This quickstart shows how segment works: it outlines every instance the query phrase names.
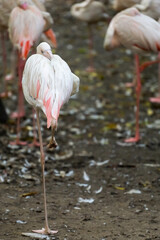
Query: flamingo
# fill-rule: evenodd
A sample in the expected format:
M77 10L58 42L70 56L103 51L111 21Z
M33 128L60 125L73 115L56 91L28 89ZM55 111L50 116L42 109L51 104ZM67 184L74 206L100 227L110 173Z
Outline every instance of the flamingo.
M90 0L86 0L82 2L72 5L71 10L71 15L79 20L86 22L87 22L88 26L89 34L89 67L86 69L90 72L94 71L93 62L93 53L92 55L93 47L93 38L92 29L91 25L97 22L102 20L106 20L108 17L108 15L106 13L106 8L104 4L98 1Z
M141 52L158 52L160 49L160 24L153 19L141 13L134 7L122 11L115 16L110 23L105 36L104 43L104 49L112 49L121 45L127 48L129 48L135 51L136 75L137 82L136 89L137 100L136 101L136 126L135 137L126 140L126 142L136 142L140 140L139 127L139 105L141 89L140 73L147 65L143 64L140 68L139 62L139 58L138 53Z
M114 0L112 1L112 5L114 9L114 10L119 11L120 11L127 8L131 7L135 4L137 4L141 2L141 0Z
M25 62L30 50L34 43L38 41L45 25L45 22L42 15L40 10L35 6L30 4L30 0L18 0L17 3L17 7L15 7L12 11L10 15L9 22L9 36L12 43L15 48L17 49L18 53L18 78L19 76L18 91L19 94L18 99L18 112L13 113L11 117L17 117L17 137L16 141L11 144L26 144L25 142L21 142L19 139L20 127L20 118L24 116L25 114L24 103L24 99L22 90L22 86L21 82L22 78L22 74L24 67Z
M6 75L6 46L5 48L6 43L5 39L7 34L8 28L8 23L10 14L14 7L15 8L17 6L17 2L14 0L7 0L9 1L4 0L0 0L0 33L2 45L3 66L4 72L4 80L12 80L15 76L16 62L16 60L14 56L14 52L12 52L11 57L11 73ZM56 47L57 43L56 42L56 38L54 33L52 29L51 28L53 24L53 19L50 14L50 13L46 11L45 5L42 3L45 1L39 0L30 0L30 3L36 5L42 13L43 17L45 21L45 25L43 31L42 35L41 33L41 38L45 39L53 46L51 47ZM1 93L0 96L2 97L9 96L11 92L7 92L7 86L6 81L4 81L5 92Z
M45 159L42 139L40 127L39 110L40 108L45 115L47 119L47 129L51 126L52 130L52 136L48 148L55 148L57 145L54 135L57 125L60 110L63 104L69 100L70 96L76 94L79 89L79 78L71 72L70 68L64 60L59 56L52 53L50 45L45 42L43 42L38 45L37 49L37 53L28 58L24 70L22 82L23 90L26 101L34 107L36 111L38 129L40 145L41 158L41 162L43 182L44 207L45 215L45 228L42 228L42 230L32 230L37 233L48 234L53 234L58 232L56 231L51 231L48 225L47 208L46 200L45 181L44 171L45 167Z

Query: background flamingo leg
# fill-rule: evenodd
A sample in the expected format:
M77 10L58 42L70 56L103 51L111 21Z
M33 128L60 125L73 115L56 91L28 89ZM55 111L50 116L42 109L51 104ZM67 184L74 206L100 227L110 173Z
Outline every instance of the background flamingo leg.
M12 145L26 145L27 143L23 141L20 141L20 133L21 129L20 124L20 119L25 115L24 102L24 98L22 88L22 78L25 62L25 60L22 60L20 56L20 54L19 53L18 66L18 112L12 113L12 118L17 118L17 137L15 141L10 143Z
M135 137L127 139L124 141L129 143L132 142L138 142L140 140L139 127L139 110L140 102L141 86L140 72L139 57L136 53L135 57L136 69L137 82L136 91L136 124Z

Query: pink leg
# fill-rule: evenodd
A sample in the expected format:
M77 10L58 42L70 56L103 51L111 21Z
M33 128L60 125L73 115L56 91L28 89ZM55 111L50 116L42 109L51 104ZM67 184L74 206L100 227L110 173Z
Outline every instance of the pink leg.
M144 69L151 65L158 63L160 63L160 55L157 60L153 61L149 61L142 64L141 65L139 68L141 73L143 70L144 72ZM133 81L125 84L127 88L128 87L134 87L136 84L136 78L134 78ZM160 74L160 70L159 69L159 74ZM160 78L160 77L159 75L159 80Z
M7 91L7 82L5 81L6 69L7 65L6 67L7 64L5 63L7 62L6 59L6 53L5 38L5 32L4 32L2 33L1 34L1 39L2 49L3 65L3 70L4 86L4 93L3 91L0 95L0 97L4 98L2 97L7 97L11 96L11 92Z
M137 83L136 90L136 98L137 96L136 103L136 126L135 137L133 138L126 139L125 142L138 142L140 140L139 127L139 108L140 102L141 86L140 74L139 61L139 56L136 54L135 56L136 68Z
M86 70L88 72L94 72L95 70L93 64L94 60L93 59L93 52L92 54L93 50L93 38L92 27L89 23L88 25L89 37L89 65Z
M19 54L18 61L18 77L19 75L18 80L19 78L18 85L18 112L14 112L11 114L11 118L16 118L20 117L20 118L25 116L24 102L24 98L22 88L22 80L23 72L25 64L25 60L22 60Z
M159 91L158 96L154 98L150 98L150 102L156 103L160 103L160 51L158 54L158 61L159 59L158 64L158 77L159 87Z
M16 141L10 143L10 144L15 145L25 145L28 143L21 141L20 140L20 118L23 117L25 112L24 107L24 98L22 88L22 76L25 63L25 61L20 58L20 54L19 56L18 73L19 80L18 85L18 94L19 92L18 101L18 114L17 112L14 116L14 114L12 114L12 117L17 117L17 136Z
M54 234L58 232L59 231L55 231L51 230L50 229L48 225L47 207L46 198L45 180L44 172L45 166L45 158L44 154L42 138L40 126L39 111L40 110L36 109L37 122L38 128L39 137L40 145L41 161L42 172L43 188L44 203L45 219L45 228L43 228L40 230L33 230L33 232L44 234Z

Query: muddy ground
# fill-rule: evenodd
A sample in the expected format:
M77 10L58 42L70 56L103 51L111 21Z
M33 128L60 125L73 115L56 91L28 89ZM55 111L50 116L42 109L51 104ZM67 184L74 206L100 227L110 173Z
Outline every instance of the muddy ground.
M54 1L52 6L48 6L54 17L55 22L54 29L57 36L58 48L55 52L67 61L71 68L81 79L80 92L63 107L59 119L59 124L56 136L59 146L57 150L48 152L45 146L46 158L46 180L49 223L50 227L59 230L57 234L49 239L70 240L123 240L127 239L138 240L147 240L160 239L160 203L160 125L159 118L160 114L159 105L150 103L148 99L157 93L157 66L151 66L142 74L142 91L140 113L140 125L141 141L136 144L124 144L124 139L134 134L135 121L134 116L134 108L135 100L134 89L126 89L125 83L133 79L133 56L131 52L122 48L107 53L103 48L103 41L107 23L99 23L93 27L95 51L95 73L87 73L85 70L88 65L88 52L87 47L88 37L86 24L73 19L69 14L69 10L73 1ZM8 125L0 125L0 236L0 240L17 240L28 239L20 233L44 227L44 216L41 179L40 155L39 148L26 146L22 147L13 147L8 143L14 139L16 131L15 121L9 120ZM22 122L22 138L30 143L32 139L32 108L25 102L27 115ZM15 110L17 104L16 93L12 83L10 87L13 91L13 97L3 100L8 112ZM42 132L44 140L47 143L51 132L46 127L45 118L42 114ZM142 61L149 59L151 55L140 56ZM112 15L109 5L106 5Z

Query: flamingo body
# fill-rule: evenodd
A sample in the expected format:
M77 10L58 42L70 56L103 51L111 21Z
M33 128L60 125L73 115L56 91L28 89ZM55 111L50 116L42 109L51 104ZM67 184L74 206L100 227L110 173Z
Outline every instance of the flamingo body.
M26 63L23 76L23 80L22 80L24 95L29 104L30 104L34 107L38 107L43 111L47 118L47 127L56 124L59 114L60 109L64 103L65 103L69 100L70 96L78 92L79 86L79 79L76 75L72 73L67 63L59 56L54 54L50 60L46 57L40 54L37 54L30 56ZM41 43L42 45L45 43Z
M71 8L71 14L76 18L82 21L84 21L88 23L93 23L106 19L106 9L103 3L102 3L98 1L86 0L83 2L74 4Z
M29 5L27 9L23 9L18 6L13 9L10 15L9 24L9 35L12 42L14 46L16 46L21 52L23 60L24 58L25 60L31 47L40 37L40 36L43 31L43 27L44 29L45 22L42 15L40 11L37 7Z
M111 49L117 47L121 45L125 46L126 48L130 48L137 51L149 51L158 52L160 49L160 24L153 19L145 15L140 13L136 8L131 8L124 10L117 14L112 20L107 30L105 37L104 43L104 47L107 49Z

